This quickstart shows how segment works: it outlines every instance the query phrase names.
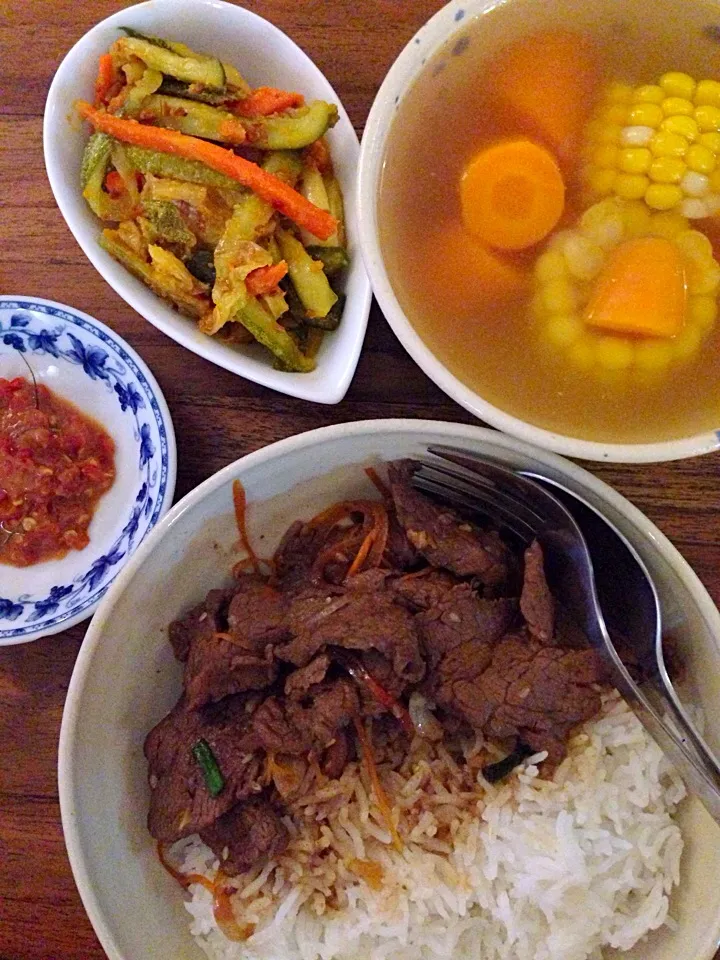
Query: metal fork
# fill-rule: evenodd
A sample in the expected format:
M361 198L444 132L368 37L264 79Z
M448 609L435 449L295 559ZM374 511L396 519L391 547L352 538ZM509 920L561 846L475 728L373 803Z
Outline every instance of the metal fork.
M663 660L660 604L652 579L640 557L618 530L586 502L556 482L532 472L517 472L472 452L434 445L428 449L432 459L422 460L412 482L418 489L470 511L485 515L526 544L537 538L543 548L549 583L607 665L614 684L715 820L720 823L720 764L695 727L672 685ZM646 679L640 687L628 672L610 636L604 611L621 613L628 640L632 642ZM591 550L582 531L586 531L593 546Z

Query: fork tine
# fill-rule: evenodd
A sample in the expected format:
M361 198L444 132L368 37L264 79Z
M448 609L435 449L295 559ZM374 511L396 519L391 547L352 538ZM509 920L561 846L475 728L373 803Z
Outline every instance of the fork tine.
M547 526L547 517L528 504L527 497L521 497L517 490L507 484L503 475L499 483L494 477L475 472L454 463L429 461L420 461L425 469L445 476L471 496L480 490L486 493L509 513L520 518L525 524L537 532Z
M528 543L535 538L535 530L519 518L494 502L488 494L490 491L478 490L468 494L455 487L448 484L443 478L435 479L425 475L419 470L412 478L413 486L443 500L465 508L489 518L499 527L507 529L524 543Z

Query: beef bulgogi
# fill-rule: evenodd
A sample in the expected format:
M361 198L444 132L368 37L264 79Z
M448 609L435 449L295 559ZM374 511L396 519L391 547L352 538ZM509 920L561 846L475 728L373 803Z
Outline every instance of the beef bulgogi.
M389 486L382 501L361 500L336 504L310 521L291 525L265 574L240 568L230 589L212 590L205 600L168 628L176 658L184 664L183 694L173 710L148 735L145 745L151 789L149 830L157 840L168 844L197 832L217 855L227 876L283 851L288 839L284 802L268 770L314 759L327 777L338 777L357 752L354 725L382 716L400 738L413 734L407 703L413 693L426 699L442 727L453 734L478 732L506 749L512 759L547 750L546 771L562 761L571 730L597 713L604 679L601 663L548 586L539 542L524 549L420 493L412 484L413 462L403 461L389 465Z

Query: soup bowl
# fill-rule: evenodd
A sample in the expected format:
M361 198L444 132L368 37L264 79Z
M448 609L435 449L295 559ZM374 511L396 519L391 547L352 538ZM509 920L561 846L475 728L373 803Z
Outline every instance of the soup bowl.
M430 444L446 443L489 456L513 468L534 470L563 483L604 513L640 552L658 584L664 620L684 649L697 699L707 712L706 736L716 750L720 741L720 717L714 707L720 696L720 615L694 573L666 538L629 502L578 466L510 437L473 426L417 420L380 420L336 425L286 439L244 457L207 480L173 508L123 570L95 616L79 654L66 701L59 747L59 790L64 833L75 880L98 937L111 960L200 960L202 954L191 938L181 889L162 867L145 823L150 795L143 749L144 737L172 706L181 690L181 667L174 659L166 636L169 622L201 600L210 589L230 581L229 572L237 558L231 484L241 480L248 499L248 538L269 555L291 522L310 517L337 500L378 495L362 468L400 457L421 455ZM626 955L629 960L711 960L720 936L720 888L715 881L720 851L720 829L692 796L679 808L678 819L685 838L680 884L670 903L678 927L655 932Z
M486 385L476 389L458 373L463 355L473 346L469 335L453 347L453 367L434 350L412 322L411 311L417 316L420 308L408 302L398 282L399 270L391 266L383 232L389 230L383 188L390 167L400 154L389 151L400 131L406 132L409 113L402 115L402 107L410 102L414 111L419 101L410 99L420 79L424 84L431 71L435 85L422 87L425 98L447 103L456 65L470 47L494 52L538 29L568 26L591 33L596 22L605 21L608 37L612 29L611 16L627 17L631 34L642 35L643 12L634 5L609 4L603 0L573 0L569 3L542 4L537 0L510 0L502 4L489 0L452 0L430 19L409 42L388 72L370 111L361 146L358 193L361 249L375 295L389 324L411 357L444 392L480 419L508 433L561 454L595 461L644 462L680 459L717 450L720 445L720 429L683 430L682 426L661 436L652 436L646 419L640 420L632 438L611 436L610 428L585 434L579 428L566 433L560 423L540 425L541 417L528 413L535 401L526 399L522 415L495 395L489 400ZM682 69L708 72L701 62L701 52L709 57L706 25L711 16L712 6L683 7L682 18L670 16L681 4L675 0L663 0L663 23L671 23L669 29L702 38L697 51L682 52ZM401 171L395 183L411 177L424 177L431 195L437 170L430 175L409 151L401 157L414 168ZM564 389L549 375L538 383L536 393ZM638 53L639 69L655 70L655 61ZM507 379L524 377L515 359L509 366ZM627 390L627 417L633 417L634 396ZM408 262L421 255L415 250L402 251ZM491 76L477 77L481 87L495 82ZM677 49L666 42L665 53ZM404 285L409 289L412 282L409 273ZM434 316L429 312L424 322L430 323ZM438 136L446 135L450 123ZM598 392L605 387L598 381Z

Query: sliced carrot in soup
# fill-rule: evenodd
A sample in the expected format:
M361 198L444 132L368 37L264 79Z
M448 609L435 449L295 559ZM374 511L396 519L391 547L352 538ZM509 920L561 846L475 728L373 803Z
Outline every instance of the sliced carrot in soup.
M552 30L537 33L510 46L489 68L488 74L503 110L515 116L521 132L540 139L553 149L563 165L574 161L584 125L590 113L600 76L597 52L591 39L585 35L566 30Z
M561 172L552 154L543 147L526 139L515 139L496 143L480 152L468 165L462 177L460 188L463 221L467 229L488 246L503 250L516 251L531 247L546 237L556 225L563 213L565 189Z
M687 297L685 270L681 251L670 241L655 236L625 241L616 248L598 278L584 318L589 325L620 334L670 337L677 335L684 325Z

